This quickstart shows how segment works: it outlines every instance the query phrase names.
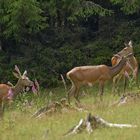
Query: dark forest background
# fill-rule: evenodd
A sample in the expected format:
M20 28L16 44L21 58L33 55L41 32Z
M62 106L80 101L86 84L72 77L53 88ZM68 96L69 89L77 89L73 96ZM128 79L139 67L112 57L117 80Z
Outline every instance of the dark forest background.
M15 79L12 74L15 63L23 72L24 68L28 71L29 77L36 78L43 87L53 87L58 86L61 80L60 73L65 76L66 72L76 66L104 64L111 65L110 60L114 53L121 50L124 46L124 42L133 41L135 55L140 63L140 0L69 0L0 0L0 78L1 83L5 83L9 81L13 82Z

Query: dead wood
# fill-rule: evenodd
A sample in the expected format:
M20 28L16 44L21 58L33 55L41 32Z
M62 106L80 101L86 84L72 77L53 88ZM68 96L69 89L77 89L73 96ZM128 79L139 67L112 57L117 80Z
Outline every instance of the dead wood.
M136 125L126 124L122 124L110 123L106 121L102 118L98 116L94 116L95 119L97 124L98 124L105 127L112 127L121 128L125 128L138 127Z
M40 117L45 114L52 113L57 111L61 108L61 104L57 102L52 102L54 103L51 103L46 106L42 107L33 114L32 117L38 118L39 117Z
M122 95L119 100L114 102L111 106L120 106L127 103L135 101L140 100L140 93L129 93Z
M47 106L42 107L35 112L32 116L34 118L39 118L43 115L45 115L52 114L56 112L60 112L65 111L66 112L70 110L79 111L85 111L85 110L81 108L75 107L72 106L67 103L67 99L66 98L62 98L60 101L60 102L55 101L50 103L51 104L45 105Z
M87 117L85 118L87 119L80 119L79 123L72 128L66 133L65 132L64 136L67 136L79 133L84 131L84 130L88 132L89 134L93 132L93 130L94 130L99 127L109 127L124 128L132 128L137 127L136 125L126 124L122 124L110 123L106 121L102 118L98 116L94 116L90 114L92 113L89 113Z

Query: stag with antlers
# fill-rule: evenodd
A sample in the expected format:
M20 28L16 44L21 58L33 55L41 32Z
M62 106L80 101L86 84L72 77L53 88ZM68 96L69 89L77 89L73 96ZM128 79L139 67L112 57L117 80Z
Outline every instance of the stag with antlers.
M0 101L1 113L2 116L3 112L3 104L6 102L10 103L16 95L17 95L21 92L22 92L25 87L28 86L33 86L33 82L27 77L27 73L26 69L22 75L18 67L16 65L15 68L15 72L13 72L13 74L18 80L17 84L14 86L15 85L0 84Z
M128 80L132 77L130 77L132 74L134 81L135 79L135 81L138 86L138 62L134 55L132 55L128 60L124 66L121 72L113 78L113 86L112 91L114 91L116 87L116 86L123 77L124 81L124 91L125 93L126 85L127 78ZM130 53L134 54L133 49L132 40L131 42L130 40L128 44L124 43L125 47L126 48L124 48L119 52L112 57L111 60L112 66L114 66L118 64L122 57Z

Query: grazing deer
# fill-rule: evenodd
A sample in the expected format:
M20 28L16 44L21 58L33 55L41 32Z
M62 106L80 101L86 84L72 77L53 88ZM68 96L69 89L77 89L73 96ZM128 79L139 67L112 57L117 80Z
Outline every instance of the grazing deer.
M90 86L95 83L99 83L99 89L100 97L102 97L104 89L104 86L105 82L111 79L119 73L122 69L126 62L127 61L127 57L130 57L133 54L130 54L126 57L122 57L122 58L118 64L112 67L105 65L90 66L86 66L76 67L71 70L66 74L67 78L71 81L72 85L72 86L68 93L68 101L70 104L70 96L73 95L74 95L74 97L78 103L80 102L79 99L79 90L82 85L88 85Z
M15 67L15 72L13 72L13 74L17 79L18 77L18 81L16 85L14 87L11 83L10 85L4 84L0 84L0 102L1 112L2 110L1 114L3 111L2 112L3 108L3 103L6 102L10 102L14 99L12 98L17 95L21 92L22 92L26 85L27 86L33 86L33 82L27 77L27 71L23 71L25 72L21 75L21 73L18 67L16 65Z
M114 91L115 87L115 85L117 85L120 80L120 79L124 78L124 92L126 88L126 80L129 79L130 79L130 75L133 75L133 77L138 85L138 62L134 55L133 55L130 57L129 58L126 64L126 66L125 64L122 70L118 75L113 78L113 86L112 90ZM133 48L132 43L130 40L128 44L125 43L125 45L126 47L112 57L111 61L112 65L113 66L119 63L119 62L121 58L122 57L130 53L133 53Z

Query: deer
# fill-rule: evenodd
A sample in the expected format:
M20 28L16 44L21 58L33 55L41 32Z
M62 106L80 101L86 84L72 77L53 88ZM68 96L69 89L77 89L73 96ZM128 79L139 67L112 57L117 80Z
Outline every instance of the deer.
M111 66L104 65L86 66L82 66L76 67L71 70L68 73L67 71L66 77L70 80L72 85L70 90L68 92L68 101L70 105L70 97L73 95L76 101L76 103L80 103L79 96L79 91L81 86L86 85L92 86L93 84L98 83L99 85L99 93L101 101L102 99L102 94L103 96L105 82L110 80L120 72L126 63L127 59L128 58L133 54L131 53L126 56L122 57L120 61L117 65L111 67Z
M18 80L15 86L12 84L8 82L10 84L0 84L0 102L1 114L2 116L4 109L3 111L4 107L3 105L6 103L10 103L9 104L13 101L13 98L19 94L19 93L23 91L23 90L26 86L31 87L33 86L33 82L27 77L27 73L26 69L22 75L18 67L15 64L15 72L13 72L13 74Z
M135 56L133 55L130 57L129 58L127 62L124 66L121 72L113 78L113 84L112 91L116 90L115 89L115 87L123 77L124 81L124 85L123 89L125 93L127 82L127 78L129 81L131 77L130 77L132 74L134 81L135 79L135 81L138 86L138 62ZM134 55L132 41L130 40L128 44L126 43L124 43L125 47L126 48L124 48L119 52L112 57L111 60L112 66L114 66L119 63L119 62L121 58L122 57L129 53L133 53Z

